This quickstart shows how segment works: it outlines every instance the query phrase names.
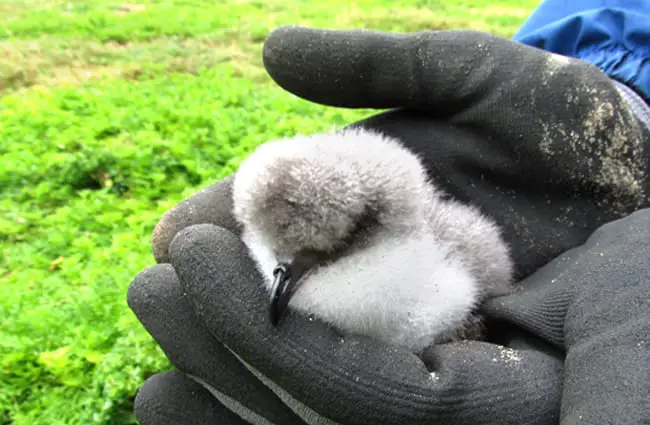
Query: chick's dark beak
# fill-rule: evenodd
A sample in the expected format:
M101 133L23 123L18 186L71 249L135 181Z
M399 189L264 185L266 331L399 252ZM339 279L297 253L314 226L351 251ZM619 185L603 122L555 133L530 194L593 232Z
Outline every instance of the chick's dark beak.
M273 326L276 326L286 313L290 301L305 274L315 265L315 259L308 255L297 255L293 260L287 263L281 263L277 264L273 271L274 281L271 292L269 314L270 321Z

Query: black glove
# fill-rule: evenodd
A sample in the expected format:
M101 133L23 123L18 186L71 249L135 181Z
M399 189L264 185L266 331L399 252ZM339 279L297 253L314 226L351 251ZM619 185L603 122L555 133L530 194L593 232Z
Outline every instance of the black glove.
M254 266L237 237L238 230L230 214L229 178L180 203L161 220L154 235L154 251L159 264L137 276L129 291L129 304L181 372L155 376L146 382L136 400L136 412L143 424L194 423L239 423L227 408L255 423L332 423L323 418L343 424L557 424L561 409L566 423L639 423L649 417L641 400L648 395L648 305L647 256L629 255L648 251L648 213L640 213L602 229L588 244L569 254L576 262L567 263L562 257L528 278L531 273L565 251L581 244L601 225L649 205L648 150L650 131L633 114L611 81L595 67L481 33L462 31L394 35L360 31L334 32L285 27L273 33L265 43L264 58L268 72L282 87L308 100L343 107L400 108L358 123L398 138L424 158L432 177L454 198L476 204L500 223L513 251L522 288L517 294L489 302L483 311L494 320L495 339L511 348L486 343L468 342L431 347L422 361L410 353L362 338L341 338L321 323L291 313L277 330L266 319L268 299ZM561 353L567 351L566 372L563 376Z

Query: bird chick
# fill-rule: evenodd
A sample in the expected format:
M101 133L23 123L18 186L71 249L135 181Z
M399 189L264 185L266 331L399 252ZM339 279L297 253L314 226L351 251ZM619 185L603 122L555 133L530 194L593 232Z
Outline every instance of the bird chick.
M272 294L271 319L275 325L287 308L319 318L345 333L363 335L418 352L429 345L463 338L478 339L481 334L481 321L475 313L476 308L484 299L509 293L513 267L507 247L496 225L476 208L446 198L428 177L420 159L396 140L368 130L348 129L342 131L283 139L262 144L239 166L233 181L233 213L243 229L242 238Z

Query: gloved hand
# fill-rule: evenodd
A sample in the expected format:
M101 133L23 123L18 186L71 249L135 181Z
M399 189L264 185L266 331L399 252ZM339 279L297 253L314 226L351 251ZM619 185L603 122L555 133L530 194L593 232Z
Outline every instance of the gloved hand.
M565 423L640 423L647 418L648 371L648 271L650 260L638 253L648 252L649 214L648 210L601 228L587 244L560 257L534 274L539 268L567 250L580 245L600 226L648 205L650 131L633 114L612 82L595 67L482 33L457 31L397 35L359 31L334 32L284 27L270 35L264 47L265 67L280 86L308 100L341 107L400 108L357 123L395 136L424 158L430 173L442 188L459 200L477 204L502 226L522 280L517 294L487 302L483 312L494 321L495 340L509 347L475 341L430 347L422 360L407 352L358 337L341 337L318 321L289 313L282 325L273 329L266 317L268 299L252 261L247 256L230 212L230 178L215 184L172 209L157 226L153 242L157 265L140 273L129 290L129 305L180 371L153 376L145 383L136 400L136 414L143 424L172 424L243 423L242 416L252 423L431 424L556 424L561 413ZM567 353L563 374L562 353Z

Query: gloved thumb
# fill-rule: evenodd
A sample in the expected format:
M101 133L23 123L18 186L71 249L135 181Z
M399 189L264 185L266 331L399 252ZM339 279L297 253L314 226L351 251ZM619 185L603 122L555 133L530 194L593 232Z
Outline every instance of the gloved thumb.
M476 31L427 31L409 34L404 34L359 30L324 30L285 25L270 33L264 44L263 59L267 72L285 90L310 101L327 105L352 108L405 108L423 110L440 115L452 115L467 108L481 98L498 94L508 99L513 106L528 108L535 103L535 96L543 96L545 104L560 104L562 99L551 100L545 90L531 91L531 83L559 87L575 87L581 80L593 84L600 82L611 86L606 77L596 68L582 62L552 54L490 34ZM564 96L563 90L555 90L557 96Z

